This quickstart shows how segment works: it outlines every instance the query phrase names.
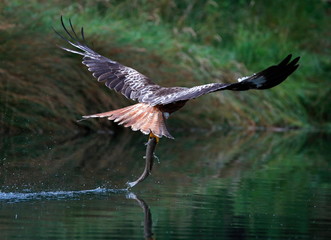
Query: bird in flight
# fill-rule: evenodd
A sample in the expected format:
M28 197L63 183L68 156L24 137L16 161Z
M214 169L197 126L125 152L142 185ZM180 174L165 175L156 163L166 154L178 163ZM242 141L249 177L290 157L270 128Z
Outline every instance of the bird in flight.
M130 127L134 131L140 131L151 138L155 138L157 142L164 136L168 138L173 138L166 126L166 120L170 115L184 106L188 101L209 93L226 90L239 91L244 91L252 89L262 90L271 88L281 83L299 67L298 62L300 57L291 60L292 56L291 54L284 58L278 65L274 65L250 76L239 78L237 83L213 83L191 87L163 87L155 83L149 78L135 70L103 56L91 49L86 43L83 28L80 29L81 39L80 40L69 18L70 29L66 27L61 15L61 23L64 30L67 35L66 37L54 30L59 36L76 49L61 47L63 50L84 56L82 62L99 82L104 82L107 87L124 95L125 97L138 102L137 104L112 111L83 116L83 119L96 118L106 118L126 127Z

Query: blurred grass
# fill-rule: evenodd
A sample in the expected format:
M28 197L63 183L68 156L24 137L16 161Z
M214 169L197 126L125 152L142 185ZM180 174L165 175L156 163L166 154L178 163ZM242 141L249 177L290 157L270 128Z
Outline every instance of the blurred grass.
M212 1L164 0L160 1L142 0L106 1L108 0L67 2L62 0L50 1L6 1L1 2L0 31L0 131L13 133L21 131L43 132L56 131L80 131L84 129L108 129L112 123L107 121L87 121L76 124L81 115L105 111L131 104L128 100L97 83L81 63L81 57L64 52L55 46L64 44L52 31L51 26L61 30L59 16L70 17L76 27L84 26L87 40L94 49L104 55L140 71L162 85L169 86L179 85L190 86L212 82L232 82L238 77L253 73L278 62L289 53L302 56L301 67L285 83L270 91L230 92L216 93L191 102L181 111L175 114L170 121L170 127L203 127L224 126L305 127L330 128L331 91L330 26L330 5L325 1L304 0L268 2L260 0Z

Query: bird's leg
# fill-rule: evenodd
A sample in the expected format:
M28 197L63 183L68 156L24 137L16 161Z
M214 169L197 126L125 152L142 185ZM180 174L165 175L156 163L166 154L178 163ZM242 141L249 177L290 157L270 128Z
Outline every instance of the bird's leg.
M154 138L156 139L156 143L158 143L160 139L160 138L155 135L151 132L149 135L149 139Z
M130 188L136 185L146 179L151 173L154 161L154 153L157 142L158 144L159 139L158 137L151 133L149 137L149 139L147 143L145 161L145 168L142 174L136 181L127 183L128 188Z

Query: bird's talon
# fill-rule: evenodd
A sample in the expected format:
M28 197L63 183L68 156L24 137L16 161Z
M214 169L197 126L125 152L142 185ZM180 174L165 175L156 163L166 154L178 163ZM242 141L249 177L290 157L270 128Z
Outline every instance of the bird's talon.
M155 135L151 132L149 135L149 140L151 138L155 138L156 139L156 143L158 143L160 138Z

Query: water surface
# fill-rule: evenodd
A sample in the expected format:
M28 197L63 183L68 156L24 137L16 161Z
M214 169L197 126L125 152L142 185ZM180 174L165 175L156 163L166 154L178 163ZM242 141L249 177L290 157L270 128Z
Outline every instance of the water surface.
M140 175L144 166L145 137L127 132L117 136L102 134L82 136L51 135L31 135L9 136L1 139L0 168L0 239L148 239L152 237L158 239L331 239L331 164L330 135L322 133L282 132L254 132L222 131L211 133L192 133L191 135L177 136L175 141L162 139L156 150L160 163L155 164L152 175L144 182L132 189L127 190L125 185L126 181L132 181Z

